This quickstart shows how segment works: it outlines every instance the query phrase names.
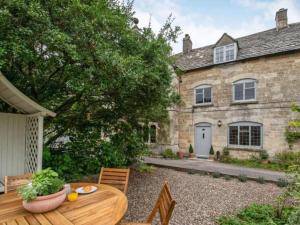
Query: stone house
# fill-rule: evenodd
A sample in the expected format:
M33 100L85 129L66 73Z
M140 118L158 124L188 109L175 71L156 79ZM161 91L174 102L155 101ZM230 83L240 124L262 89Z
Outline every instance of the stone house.
M287 9L280 9L275 16L276 28L242 37L236 38L224 33L215 44L195 49L192 48L192 42L190 36L186 35L183 40L183 52L176 55L176 67L185 72L182 76L174 78L174 86L181 97L183 103L170 111L170 122L168 126L161 127L158 133L158 142L156 146L157 151L167 148L171 148L175 151L182 151L187 152L191 143L197 156L207 158L211 147L220 152L226 147L230 149L230 154L240 158L247 158L253 154L257 154L264 149L272 156L277 152L289 149L284 135L289 120L295 119L296 114L292 113L290 108L292 103L300 103L300 23L288 24Z

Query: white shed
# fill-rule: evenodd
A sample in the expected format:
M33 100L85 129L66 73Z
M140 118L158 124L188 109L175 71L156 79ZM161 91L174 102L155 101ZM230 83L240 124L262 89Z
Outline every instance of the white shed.
M3 191L3 179L5 175L17 175L36 171L42 168L43 131L43 118L46 116L56 117L56 114L41 106L26 96L10 83L0 72L0 100L5 102L16 109L20 113L4 113L0 112L0 192Z

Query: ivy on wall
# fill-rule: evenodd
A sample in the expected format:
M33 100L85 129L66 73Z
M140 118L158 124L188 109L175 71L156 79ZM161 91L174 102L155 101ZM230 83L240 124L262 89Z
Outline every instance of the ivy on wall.
M292 149L295 142L296 143L299 139L300 141L300 120L294 120L289 122L288 127L285 134L286 135L286 139L289 145L289 148ZM292 107L292 111L300 113L300 106L293 104Z

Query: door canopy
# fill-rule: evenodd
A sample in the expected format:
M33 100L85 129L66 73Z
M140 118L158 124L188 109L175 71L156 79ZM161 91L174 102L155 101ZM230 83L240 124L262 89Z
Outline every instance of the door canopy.
M49 110L38 104L25 95L6 79L4 75L0 72L0 99L2 100L24 114L35 114L39 113L44 116L48 116L55 117L56 115L55 113Z

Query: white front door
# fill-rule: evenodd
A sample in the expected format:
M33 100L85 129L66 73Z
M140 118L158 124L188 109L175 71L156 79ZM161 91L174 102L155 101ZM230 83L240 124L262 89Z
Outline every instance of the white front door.
M211 146L212 138L212 134L211 125L207 123L202 123L195 126L195 152L197 157L204 158L208 158Z

